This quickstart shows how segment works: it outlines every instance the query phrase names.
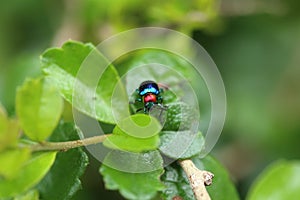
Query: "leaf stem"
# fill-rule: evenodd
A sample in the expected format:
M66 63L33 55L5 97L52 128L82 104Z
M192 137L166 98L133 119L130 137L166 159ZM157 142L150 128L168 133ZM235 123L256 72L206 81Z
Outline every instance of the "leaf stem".
M210 172L198 169L194 164L192 161L192 160L187 159L185 160L179 160L178 162L185 172L188 178L195 197L198 200L209 200L211 199L207 191L205 186L211 185L214 175Z
M111 134L107 134L105 135L95 136L93 137L85 138L81 140L77 140L64 142L45 142L37 144L35 144L31 146L30 147L32 151L66 151L70 149L79 147L84 146L100 143L104 141L106 137L110 135Z

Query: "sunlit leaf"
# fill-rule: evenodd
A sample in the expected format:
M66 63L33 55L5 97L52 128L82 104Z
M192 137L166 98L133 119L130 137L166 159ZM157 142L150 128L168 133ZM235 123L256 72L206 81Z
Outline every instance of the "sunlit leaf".
M3 108L1 104L0 105L0 152L6 148L7 147L11 147L16 145L18 137L19 137L19 125L17 120L13 119L8 119L4 108Z
M43 53L41 58L43 71L52 81L52 83L58 87L63 97L77 109L90 116L107 123L114 124L115 122L112 112L111 103L111 97L119 78L118 73L112 65L108 65L107 61L97 50L92 44L85 44L73 41L68 41L60 48L52 48ZM89 70L79 71L88 67Z
M278 161L266 168L257 179L252 186L247 196L247 200L261 200L270 199L275 200L290 199L290 200L294 199L298 199L300 195L300 161Z
M2 175L4 178L9 179L16 177L26 161L30 158L30 151L31 150L23 148L25 149L18 149L6 150L0 153L0 164L1 162L0 169L0 176Z
M13 200L39 200L39 194L37 190L31 190L29 191L24 194L22 194L14 198Z
M35 185L43 178L50 168L55 160L56 152L46 152L41 153L36 153L25 163L24 164L18 175L11 179L0 179L0 198L5 197L11 197L19 194L22 193L31 188Z
M36 79L27 79L23 85L18 88L16 100L16 108L20 123L25 133L29 138L33 140L42 141L46 139L52 132L56 126L59 120L61 113L63 109L63 101L55 87L50 83L48 79L42 78Z
M148 150L153 150L157 148L159 144L159 138L158 134L161 128L160 123L154 118L148 115L142 114L137 114L129 117L119 122L114 130L112 135L108 136L105 140L103 144L108 147L115 149L120 149L135 152L140 152Z

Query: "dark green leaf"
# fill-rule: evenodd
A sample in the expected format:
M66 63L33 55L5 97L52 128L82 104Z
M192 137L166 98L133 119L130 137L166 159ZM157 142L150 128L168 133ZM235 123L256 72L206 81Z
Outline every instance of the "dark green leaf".
M129 117L119 122L115 128L112 135L106 138L103 144L109 148L127 150L127 151L138 152L157 149L159 142L159 138L158 134L161 128L160 123L154 118L148 115L142 114L137 114Z
M273 164L265 169L252 186L247 197L248 200L263 200L267 199L278 200L287 199L294 200L299 199L300 195L300 161L278 161Z
M118 73L112 65L107 65L109 64L106 59L102 56L92 44L84 44L73 41L68 41L60 48L54 48L47 50L41 57L43 72L51 78L53 84L55 84L59 89L64 98L68 101L77 109L90 116L107 123L114 124L115 122L111 106L111 97L119 79Z
M24 192L29 189L35 185L43 178L50 168L54 162L56 154L56 152L45 152L41 153L34 153L32 157L24 164L18 175L11 179L0 179L0 198L3 197L11 197Z
M206 170L211 172L215 175L211 186L207 186L207 189L212 200L235 200L239 199L236 191L234 186L231 181L226 171L216 160L209 156L204 157L206 158L201 159L197 157L192 159L195 164L199 169ZM194 196L191 188L189 184L188 179L185 174L181 167L175 163L170 166L166 167L166 171L162 178L162 179L167 186L167 189L163 191L162 195L164 199L171 200L175 196L179 196L186 200L194 200Z
M204 138L200 132L196 133L194 133L190 131L164 131L160 133L160 140L161 140L159 148L161 152L169 157L177 159L182 159L189 158L196 155L200 153L203 147L204 142Z
M163 130L170 131L176 131L191 130L195 128L199 122L199 117L197 112L190 106L183 102L176 102L174 103L168 104L167 114L165 123L164 124Z
M162 177L162 182L166 185L166 189L162 192L162 195L163 199L169 200L173 200L173 198L177 196L180 197L185 200L194 200L194 196L189 184L189 183L185 176L183 176L182 172L178 165L173 164L173 166L168 166L165 168L165 172Z
M39 183L38 188L40 192L40 196L45 200L63 200L70 199L74 195L77 190L81 188L81 183L79 178L84 172L88 163L88 158L84 151L80 148L75 148L77 149L72 149L65 152L61 152L57 154L57 157L51 169L41 182ZM49 139L54 142L62 141L66 141L80 139L73 123L68 124L62 124L57 128L53 134Z
M27 79L23 85L19 88L18 88L16 100L16 108L19 119L22 127L25 133L30 139L38 141L42 141L46 139L52 132L56 126L60 117L61 113L63 109L63 101L55 87L48 80L44 78L39 78L37 79Z
M115 65L121 76L125 75L130 70L135 70L139 67L148 65L150 67L143 67L142 73L136 73L136 77L131 81L137 80L138 76L142 78L141 74L153 77L153 79L159 83L169 84L165 86L172 86L172 90L179 98L182 93L182 90L179 85L183 83L183 78L192 82L195 72L189 63L181 57L166 51L157 49L144 49L139 51L135 51L116 61ZM180 74L180 76L177 75Z
M119 190L120 192L125 198L135 200L145 200L152 199L157 193L165 188L161 182L160 177L163 172L163 168L158 170L145 173L128 173L116 170L112 168L102 165L100 169L100 173L104 176L105 185L107 189L114 190Z

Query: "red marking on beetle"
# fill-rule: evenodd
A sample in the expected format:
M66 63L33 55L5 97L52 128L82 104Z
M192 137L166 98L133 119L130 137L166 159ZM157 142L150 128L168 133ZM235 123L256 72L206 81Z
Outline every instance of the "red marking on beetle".
M151 102L155 102L153 103L157 102L157 100L156 95L155 95L151 93L147 94L144 96L144 102L146 103Z

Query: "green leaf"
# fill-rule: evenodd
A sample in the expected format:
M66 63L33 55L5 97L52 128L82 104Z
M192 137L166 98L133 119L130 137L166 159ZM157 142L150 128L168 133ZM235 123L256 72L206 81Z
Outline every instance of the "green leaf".
M0 164L1 162L0 169L0 175L7 179L11 179L15 177L19 174L19 172L24 164L30 157L31 153L29 149L24 149L19 149L7 150L0 153Z
M155 171L144 173L128 173L116 170L107 166L102 165L100 169L100 173L104 176L104 180L106 188L112 190L119 190L120 192L125 198L135 200L143 200L152 199L157 193L165 188L161 182L160 177L163 172L163 168Z
M58 87L63 97L77 109L82 112L101 121L112 124L115 123L114 117L112 113L111 102L111 98L119 78L118 74L114 67L108 63L108 62L92 44L85 44L73 41L68 41L60 48L52 48L43 53L41 59L43 71L52 81L52 83Z
M174 103L168 104L168 107L166 119L163 129L163 130L172 131L177 131L190 130L194 128L199 122L199 117L197 113L194 108L183 102L176 102Z
M182 159L189 158L196 155L200 153L203 147L204 143L204 139L201 133L202 132L194 133L190 131L164 131L160 133L160 140L161 140L159 148L161 152L169 157L178 159Z
M158 49L142 49L144 50L134 51L115 61L115 65L121 76L125 75L130 70L134 70L139 67L149 65L149 67L143 67L143 74L149 76L153 77L157 82L162 83L168 83L168 86L172 86L172 90L177 94L182 94L179 84L183 82L183 76L188 81L192 82L195 72L192 67L190 63L185 60L181 57L166 51ZM137 79L140 73L136 73L133 81ZM163 68L164 65L168 68ZM157 66L158 63L161 66ZM177 76L179 72L180 76Z
M63 101L55 87L50 83L48 79L42 78L36 79L27 79L23 85L18 88L16 100L16 109L21 125L24 130L26 135L32 140L41 141L45 140L52 132L56 126L60 118L61 113L63 109Z
M140 153L136 153L121 151L115 150L110 152L106 155L106 156L103 162L103 164L104 164L110 167L121 171L133 173L142 173L156 170L164 168L163 167L163 160L159 151L152 151Z
M5 197L11 197L16 195L22 193L31 188L35 185L43 178L50 168L55 160L56 152L44 152L42 153L34 153L32 157L25 163L17 176L16 176L12 179L0 179L0 198Z
M24 194L18 196L13 199L15 200L39 200L39 194L37 190L30 190L30 191Z
M17 140L19 136L19 125L17 121L13 119L8 119L4 108L3 108L1 104L0 105L0 152L6 148L15 146L17 144Z
M158 134L161 128L160 123L154 118L148 115L142 114L136 114L124 119L124 120L120 121L113 131L113 134L106 138L103 144L109 148L125 150L133 152L140 152L150 150L154 150L158 148L159 142L159 138Z
M194 163L199 169L206 170L211 172L215 175L211 186L207 186L208 193L213 200L239 200L236 189L231 181L229 176L223 166L210 156L207 156L203 159L196 157L192 159ZM178 196L182 197L185 200L194 200L194 196L188 180L183 169L177 164L175 163L165 168L166 171L162 178L163 181L167 187L167 189L163 191L162 196L164 199L171 200L173 197Z
M168 200L172 200L176 198L174 197L180 197L185 200L194 200L194 196L189 184L188 180L186 178L182 173L183 173L178 165L172 164L172 166L168 166L165 168L165 172L161 178L163 182L166 186L166 189L161 193L162 198Z
M88 163L88 158L85 152L80 148L72 149L65 152L59 152L55 161L51 169L48 173L38 185L37 187L40 192L40 196L45 200L63 200L70 199L81 187L81 182L79 178L84 172ZM60 124L53 134L49 139L50 141L57 142L75 140L79 139L77 131L73 123L69 123L65 124Z
M272 164L264 170L251 187L251 188L247 196L248 200L260 200L270 199L274 200L291 199L289 200L295 199L299 199L300 193L300 161L285 161L281 160L283 161L278 161Z

